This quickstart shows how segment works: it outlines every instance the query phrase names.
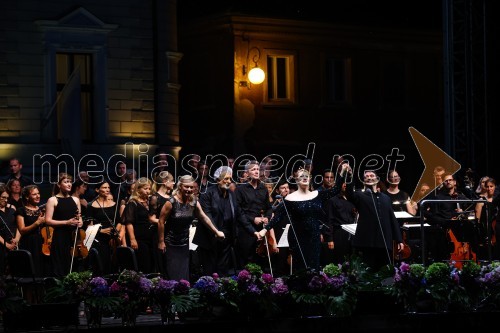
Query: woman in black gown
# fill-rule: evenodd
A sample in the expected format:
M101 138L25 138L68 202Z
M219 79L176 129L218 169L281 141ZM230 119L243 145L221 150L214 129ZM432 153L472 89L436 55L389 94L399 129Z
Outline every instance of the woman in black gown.
M117 226L118 214L118 206L113 200L109 200L110 190L110 186L108 182L104 181L97 184L95 187L98 196L91 204L87 206L87 217L92 220L92 224L101 224L101 228L97 234L93 243L91 247L97 249L105 274L115 273L115 267L116 268L112 259L116 249L121 243L119 233L117 229L121 226Z
M8 252L13 250L17 248L20 236L19 232L17 231L17 227L15 219L15 214L16 210L12 205L8 203L9 197L9 193L6 187L2 185L0 188L0 274L6 273L6 257Z
M74 271L73 266L75 263L72 257L71 249L75 243L75 232L82 227L83 223L81 216L81 208L78 198L71 196L72 180L72 176L66 173L61 173L57 183L54 188L54 195L48 199L46 206L46 221L47 225L54 227L51 249L52 275L59 278L64 277L72 271Z
M320 270L321 238L321 228L326 226L326 218L323 206L327 200L340 192L343 179L348 166L344 163L342 166L341 176L337 177L335 185L331 189L320 191L310 191L310 182L311 178L309 172L303 169L298 171L296 180L298 189L285 197L282 203L277 208L275 213L270 221L258 234L263 238L267 232L284 219L291 224L288 233L288 239L290 250L292 254L292 266L295 273L305 269L311 269Z
M17 209L16 216L17 226L21 236L19 247L21 249L27 250L31 253L35 270L35 274L37 277L46 276L50 271L50 260L48 255L44 255L42 251L44 240L41 234L41 228L50 228L45 225L45 218L43 210L39 207L40 201L40 193L39 188L35 185L28 185L23 188L22 195L24 206ZM45 233L46 236L51 236L51 231ZM50 248L47 243L46 250L50 251Z
M203 211L199 202L193 193L195 179L189 175L185 175L180 178L172 195L164 205L161 211L158 227L158 249L165 254L166 263L165 264L169 279L176 280L190 280L189 264L190 260L189 249L189 231L193 220L196 216L199 221L208 226L214 233L216 237L224 238L224 233L216 228L208 217Z

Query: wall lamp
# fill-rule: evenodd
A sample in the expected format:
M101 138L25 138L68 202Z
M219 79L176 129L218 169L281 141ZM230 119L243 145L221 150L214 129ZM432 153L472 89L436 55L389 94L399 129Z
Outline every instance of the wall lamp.
M264 81L265 77L265 73L262 69L258 67L258 62L261 56L260 49L256 47L253 47L248 50L247 56L246 63L247 64L242 66L242 73L244 77L246 74L251 84L260 84ZM254 63L254 67L248 71L248 66L251 52L253 55L252 60ZM248 86L247 81L240 81L240 86Z

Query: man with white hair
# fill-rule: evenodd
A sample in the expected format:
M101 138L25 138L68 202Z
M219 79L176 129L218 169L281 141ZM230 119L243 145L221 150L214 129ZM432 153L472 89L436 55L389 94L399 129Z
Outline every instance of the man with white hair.
M233 192L229 190L232 179L232 169L227 166L221 166L215 171L214 176L217 182L217 186L209 186L204 193L201 193L199 200L203 210L213 223L217 229L224 232L225 239L217 239L213 236L213 232L203 225L198 225L193 239L193 243L198 245L197 251L203 275L210 275L217 272L220 276L227 276L235 273L237 267L233 246L237 238L237 230L238 224L258 237L256 232L249 222L244 219Z

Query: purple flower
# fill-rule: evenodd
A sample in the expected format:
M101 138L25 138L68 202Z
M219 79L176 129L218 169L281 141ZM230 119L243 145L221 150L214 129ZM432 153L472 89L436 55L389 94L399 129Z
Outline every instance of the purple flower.
M198 290L203 294L212 295L216 295L219 291L219 286L215 280L210 276L203 276L198 279L198 280L194 285L193 287Z
M237 281L240 282L246 283L250 282L252 277L249 271L247 270L244 270L240 271L237 277Z
M274 279L272 275L267 273L263 273L261 277L262 281L266 284L272 284L274 281Z
M262 291L260 289L257 285L252 283L247 287L247 291L249 294L256 295L260 295Z

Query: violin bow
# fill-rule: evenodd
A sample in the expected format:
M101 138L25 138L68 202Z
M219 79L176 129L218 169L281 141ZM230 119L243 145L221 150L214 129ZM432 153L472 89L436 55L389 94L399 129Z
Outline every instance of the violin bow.
M77 224L76 228L74 241L72 254L71 255L71 262L70 269L69 273L73 272L72 271L74 259L76 248L76 242L79 235L78 230L79 228ZM78 210L77 210L75 215L78 216L79 212Z

